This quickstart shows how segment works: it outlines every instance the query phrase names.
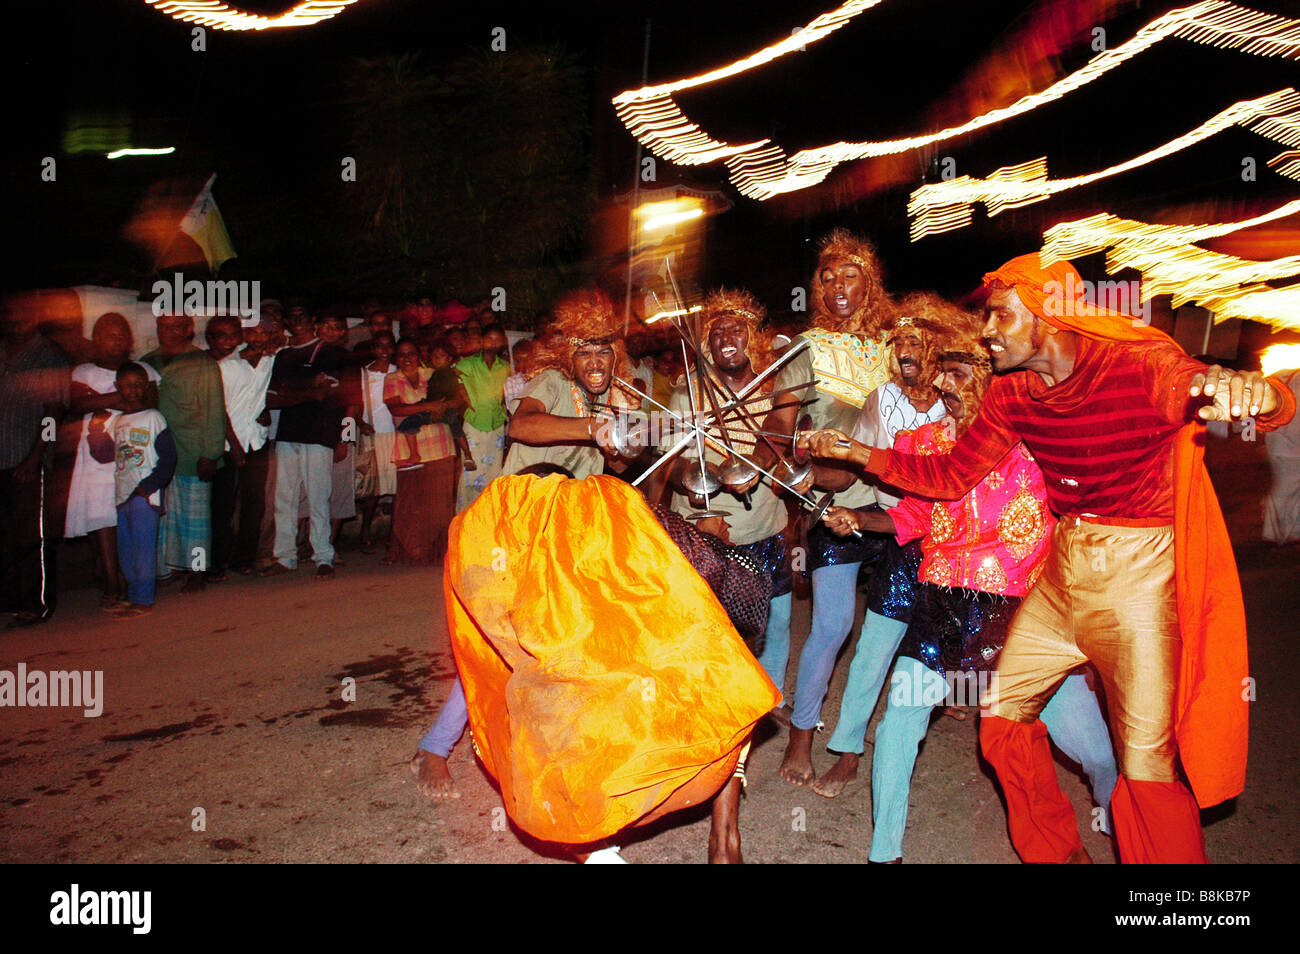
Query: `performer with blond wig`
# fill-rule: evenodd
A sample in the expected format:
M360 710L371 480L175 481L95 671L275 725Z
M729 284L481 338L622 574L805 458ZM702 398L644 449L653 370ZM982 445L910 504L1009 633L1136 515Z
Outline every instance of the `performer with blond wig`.
M810 295L813 327L800 336L810 346L786 365L776 377L777 390L813 381L815 390L782 393L762 429L788 435L806 411L815 427L851 431L865 401L890 377L885 329L895 311L884 289L879 261L870 242L839 229L823 239ZM876 559L883 544L880 536L840 540L819 523L808 531L808 566L812 577L813 611L811 630L800 657L787 749L780 770L781 776L794 785L808 784L815 776L811 760L811 744L837 654L853 625L857 574L864 561ZM838 505L857 508L875 504L875 491L852 470L833 462L820 462L798 489L804 493L812 487L835 492ZM767 669L779 686L784 686L787 659L772 653L766 656ZM768 470L776 461L759 447L759 462Z

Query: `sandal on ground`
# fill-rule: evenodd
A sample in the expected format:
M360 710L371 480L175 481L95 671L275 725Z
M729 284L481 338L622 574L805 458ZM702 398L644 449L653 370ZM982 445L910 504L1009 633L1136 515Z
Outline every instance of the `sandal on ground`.
M278 561L256 572L259 577L270 577L295 573L297 571L293 568L289 568Z
M134 619L153 613L153 606L135 605L128 604L127 607L113 614L111 618L115 621L120 621Z

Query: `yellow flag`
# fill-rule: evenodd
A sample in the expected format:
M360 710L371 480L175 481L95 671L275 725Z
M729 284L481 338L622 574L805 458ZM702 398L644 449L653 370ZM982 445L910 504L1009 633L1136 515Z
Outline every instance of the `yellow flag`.
M212 186L215 179L215 174L209 178L180 223L180 228L195 241L203 252L209 266L214 273L224 261L237 257L222 217L212 194Z

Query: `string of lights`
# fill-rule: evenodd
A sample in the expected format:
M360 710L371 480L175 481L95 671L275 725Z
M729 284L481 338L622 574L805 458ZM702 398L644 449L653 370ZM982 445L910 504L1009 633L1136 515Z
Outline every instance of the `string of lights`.
M221 30L240 31L300 27L309 26L337 15L358 0L304 0L278 16L269 16L247 13L218 0L144 0L151 6L175 19Z
M921 135L890 140L831 144L797 152L791 157L768 139L734 145L717 140L688 118L672 99L672 92L719 81L773 60L823 37L875 3L846 4L815 20L793 36L725 67L674 82L625 92L613 99L616 112L630 132L652 153L683 166L725 161L734 186L747 197L763 200L818 184L842 162L901 153L965 135L1023 114L1062 97L1095 80L1158 43L1170 37L1256 55L1300 59L1300 21L1245 8L1225 0L1209 0L1171 11L1146 24L1130 41L1100 53L1081 68L1041 91L957 125Z
M1046 231L1040 257L1045 264L1104 251L1109 274L1130 268L1142 273L1141 294L1143 302L1162 294L1172 295L1172 307L1194 302L1214 312L1216 322L1232 318L1249 318L1292 330L1300 330L1300 285L1276 288L1264 283L1300 276L1300 255L1258 261L1206 250L1193 244L1300 214L1300 198L1256 216L1232 222L1191 225L1161 225L1120 218L1107 213L1059 224Z
M1129 171L1174 154L1233 126L1239 126L1291 147L1300 146L1300 93L1288 88L1254 99L1237 102L1194 129L1156 148L1123 162L1089 174L1054 180L1047 178L1047 159L1041 158L996 170L986 179L964 176L919 187L909 198L908 213L912 220L910 231L912 241L970 224L974 204L983 204L991 218L1003 211L1044 200L1055 194Z

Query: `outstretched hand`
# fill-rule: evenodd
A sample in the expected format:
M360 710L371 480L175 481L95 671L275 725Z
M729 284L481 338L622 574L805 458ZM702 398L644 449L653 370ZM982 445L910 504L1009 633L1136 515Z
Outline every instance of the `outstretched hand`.
M1212 400L1197 409L1198 419L1205 421L1232 421L1269 413L1277 407L1277 397L1272 387L1260 372L1254 371L1237 372L1214 364L1193 378L1189 391L1191 397L1203 396Z
M801 434L797 443L797 447L805 449L814 457L833 460L849 460L853 453L855 442L842 432L834 429L822 429Z

